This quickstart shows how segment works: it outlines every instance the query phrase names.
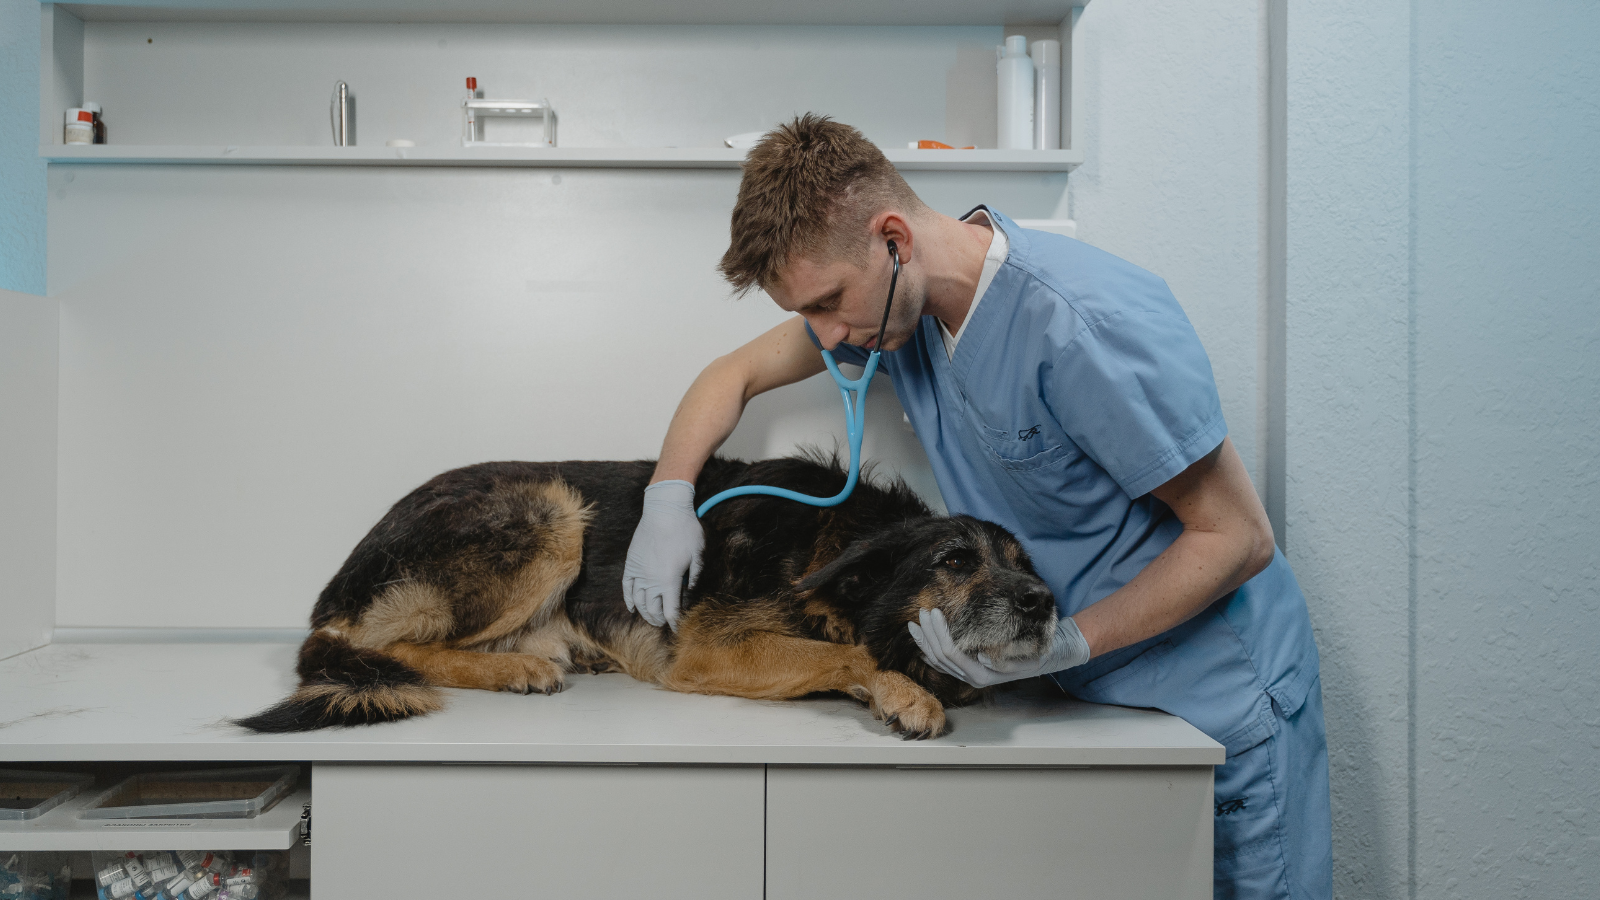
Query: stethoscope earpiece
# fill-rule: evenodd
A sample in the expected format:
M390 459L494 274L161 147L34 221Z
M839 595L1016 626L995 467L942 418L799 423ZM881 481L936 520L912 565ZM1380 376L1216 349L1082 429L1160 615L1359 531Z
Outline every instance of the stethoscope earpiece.
M887 243L888 251L895 260L897 264L899 261L898 250L897 245L894 240L890 239Z

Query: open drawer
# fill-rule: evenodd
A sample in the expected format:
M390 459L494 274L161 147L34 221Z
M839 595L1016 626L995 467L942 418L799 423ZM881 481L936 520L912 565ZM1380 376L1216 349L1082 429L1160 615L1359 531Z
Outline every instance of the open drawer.
M0 821L0 851L165 849L170 850L286 850L302 841L309 826L311 791L305 783L257 817L233 819L84 819L77 814L96 798L94 792L79 795L39 817L28 821Z

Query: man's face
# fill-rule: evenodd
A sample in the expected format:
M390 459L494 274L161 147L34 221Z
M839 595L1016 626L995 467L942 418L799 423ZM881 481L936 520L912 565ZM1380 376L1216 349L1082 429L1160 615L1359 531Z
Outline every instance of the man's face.
M768 293L781 308L804 316L824 349L833 350L840 342L872 349L894 350L904 345L914 333L924 304L921 287L910 266L903 266L897 282L893 306L881 348L875 345L893 272L893 263L886 250L871 253L865 268L847 260L818 261L798 257L783 270L778 284L768 287Z

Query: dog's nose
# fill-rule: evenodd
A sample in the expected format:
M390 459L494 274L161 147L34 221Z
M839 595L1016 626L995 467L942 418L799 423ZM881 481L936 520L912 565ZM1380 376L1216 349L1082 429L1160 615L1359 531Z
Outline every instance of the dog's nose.
M1019 597L1016 605L1021 612L1032 614L1042 612L1054 604L1054 596L1047 587L1041 584L1037 584L1026 589Z

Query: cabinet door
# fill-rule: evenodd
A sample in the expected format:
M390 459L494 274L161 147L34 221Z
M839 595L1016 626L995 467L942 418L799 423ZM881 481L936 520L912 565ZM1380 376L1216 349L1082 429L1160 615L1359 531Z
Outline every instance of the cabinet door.
M1206 900L1212 896L1212 768L974 769L770 768L768 773L767 900L833 900L949 897L1038 898L1188 898Z
M315 896L330 898L430 897L446 898L547 897L577 900L588 898L760 898L762 889L763 769L742 767L324 764L315 768L311 886Z

